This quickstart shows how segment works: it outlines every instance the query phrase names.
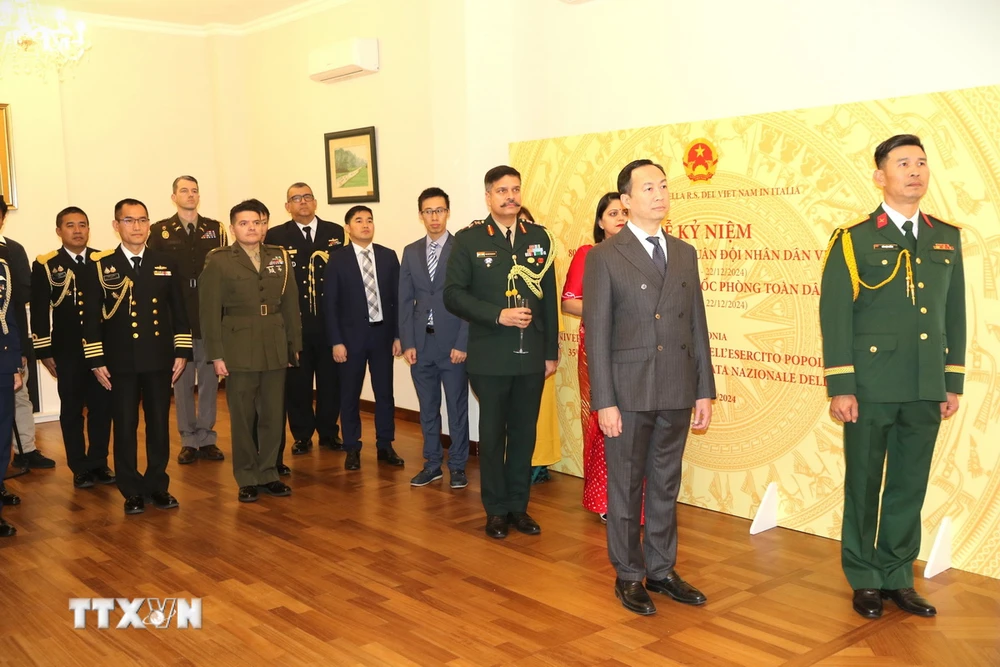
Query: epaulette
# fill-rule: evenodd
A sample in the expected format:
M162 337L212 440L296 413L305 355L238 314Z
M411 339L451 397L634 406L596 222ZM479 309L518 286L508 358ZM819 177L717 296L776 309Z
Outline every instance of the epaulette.
M47 253L41 254L37 256L36 261L40 264L46 264L50 260L55 257L58 253L58 249L51 251Z
M222 250L229 248L231 246L218 246L220 247L213 248L208 252L206 256L214 254Z
M285 249L281 246L276 244L268 244L262 243L261 246L268 249L275 250L281 250Z
M113 249L109 249L94 253L91 257L91 261L97 261L111 255L115 252L116 248L111 248Z
M484 220L474 220L468 225L457 232L460 233L484 224Z
M869 215L859 219L853 222L843 225L838 229L844 230L852 228L865 222L869 220Z
M539 223L536 222L525 218L518 218L518 222L529 224L543 228L545 227Z
M930 218L931 218L935 221L940 222L947 225L960 230L962 229L962 226L956 223L945 220L929 214L925 214Z

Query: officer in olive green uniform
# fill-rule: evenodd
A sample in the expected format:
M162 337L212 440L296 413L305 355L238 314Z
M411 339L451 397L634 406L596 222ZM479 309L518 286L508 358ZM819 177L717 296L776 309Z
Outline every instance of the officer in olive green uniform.
M289 495L290 489L280 481L275 465L283 424L283 400L286 368L297 361L302 342L297 290L287 251L277 246L262 244L263 231L257 202L237 204L231 211L231 231L236 241L231 246L211 252L199 280L200 314L208 358L214 361L216 373L227 378L226 393L231 423L234 474L240 489L238 497L241 502L254 502L260 491L273 495ZM258 417L257 432L259 448L255 448L253 434L255 413Z
M486 533L497 540L506 536L508 524L529 535L541 532L537 524L527 515L533 450L544 378L555 372L558 356L558 298L554 274L550 270L554 256L553 239L543 227L515 217L520 209L520 175L510 167L497 167L486 174L487 202L493 214L457 233L448 264L444 292L444 304L451 313L469 322L467 371L480 405L479 451L482 499L487 515ZM513 308L517 295L527 298L527 308Z
M844 423L846 470L841 564L854 591L854 610L872 619L882 614L881 598L891 599L903 610L926 617L936 610L913 590L913 563L918 554L921 538L920 511L924 500L934 446L942 418L950 417L958 407L958 395L963 392L966 344L965 284L959 228L920 211L917 204L927 187L929 172L920 140L911 135L898 135L878 146L875 179L885 193L885 202L865 219L835 231L824 263L820 309L825 371L833 416ZM880 504L879 494L885 461L885 485Z

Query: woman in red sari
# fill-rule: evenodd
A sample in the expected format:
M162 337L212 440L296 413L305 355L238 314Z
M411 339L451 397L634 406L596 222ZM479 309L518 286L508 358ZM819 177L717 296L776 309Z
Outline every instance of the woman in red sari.
M604 438L599 426L596 412L590 410L590 386L585 345L585 332L581 321L579 332L578 373L581 396L581 414L583 426L584 508L599 514L602 522L606 522L607 502L607 470L605 461ZM562 296L562 313L581 317L583 305L583 279L586 256L593 245L588 244L577 248L569 268ZM627 221L627 213L623 207L618 192L609 192L600 199L596 211L593 235L595 244L618 233Z

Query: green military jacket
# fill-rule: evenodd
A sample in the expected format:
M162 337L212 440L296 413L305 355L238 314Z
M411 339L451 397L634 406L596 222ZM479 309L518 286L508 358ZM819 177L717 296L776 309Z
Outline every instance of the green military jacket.
M512 248L491 216L458 232L448 263L444 291L445 307L456 316L469 322L467 369L469 373L489 375L516 375L544 372L544 361L558 359L558 297L554 272L549 268L540 279L541 298L532 292L521 275L510 280L510 273L515 264L536 277L542 272L554 250L547 232L540 226L525 220L518 220ZM500 325L497 321L502 309L514 306L513 297L507 295L512 289L525 296L532 311L532 323L524 331L523 349L529 354L514 354L520 343L519 328Z
M250 258L240 245L234 242L231 246L218 249L208 255L198 283L202 331L208 360L224 360L229 371L261 371L281 369L296 361L296 355L303 347L297 288L287 252L278 246L260 244L260 271L255 269Z
M820 314L825 372L829 396L855 395L859 401L890 403L921 400L944 401L947 393L963 393L966 349L965 285L960 230L952 225L921 212L915 254L908 253L906 239L880 206L866 219L834 231L823 267Z

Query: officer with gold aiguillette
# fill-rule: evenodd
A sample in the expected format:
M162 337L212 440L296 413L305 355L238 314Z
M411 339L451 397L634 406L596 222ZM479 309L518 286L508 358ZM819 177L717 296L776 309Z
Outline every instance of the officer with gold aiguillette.
M261 218L259 202L251 200L235 205L230 212L230 230L236 242L209 254L199 280L200 318L208 359L213 360L216 374L226 378L226 394L230 415L234 475L239 487L239 502L255 502L260 491L275 496L289 496L292 490L279 479L276 461L284 424L284 388L287 368L295 362L303 346L297 287L288 252L279 246L263 244L264 228ZM258 418L256 447L253 434L255 414Z
M824 260L820 314L825 372L833 417L844 423L845 477L842 540L842 567L854 591L853 608L866 619L882 615L882 599L889 599L907 613L933 617L937 610L913 589L913 564L921 546L921 515L939 424L956 413L964 382L966 342L965 284L960 229L920 210L919 204L928 187L930 174L926 155L918 136L897 134L876 147L874 181L884 192L884 203L865 219L834 231Z
M485 198L492 215L458 232L448 264L444 292L444 304L451 313L469 322L467 367L470 383L480 403L479 452L482 500L487 514L486 535L498 540L507 536L509 524L524 534L539 534L540 526L527 514L531 476L531 459L535 444L537 421L545 378L555 373L558 361L558 295L552 267L556 251L554 238L545 228L517 217L521 207L521 175L510 166L497 166L485 175ZM526 300L524 306L518 305L518 296Z

